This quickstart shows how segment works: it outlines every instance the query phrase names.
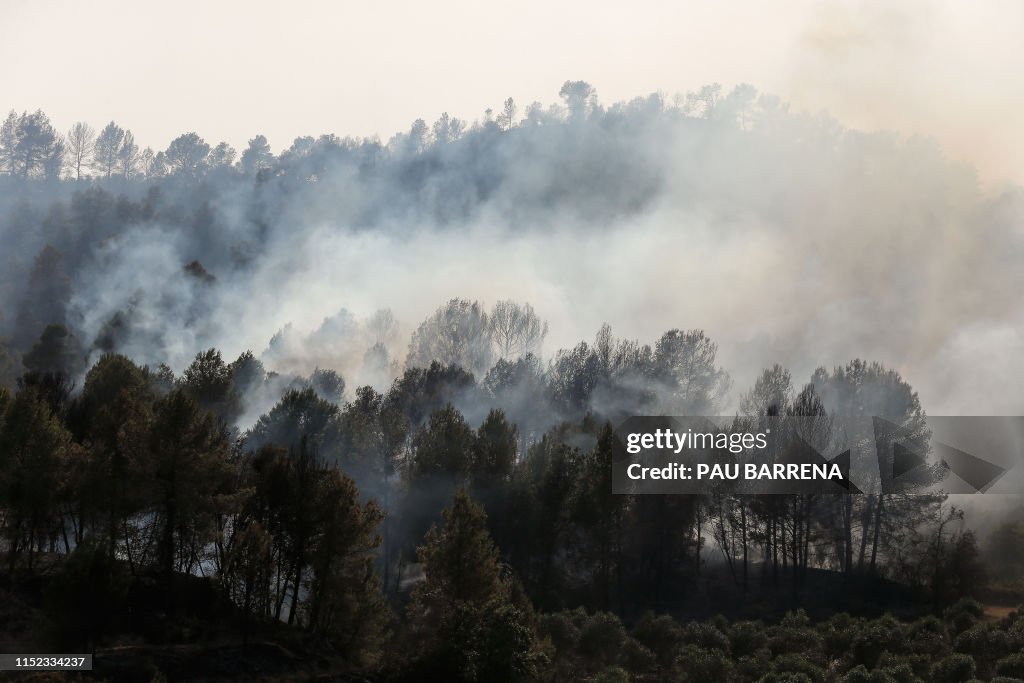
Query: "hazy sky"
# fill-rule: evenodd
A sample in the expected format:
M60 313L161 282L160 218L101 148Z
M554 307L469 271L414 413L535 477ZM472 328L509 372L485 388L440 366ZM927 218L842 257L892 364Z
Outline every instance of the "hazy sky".
M418 117L431 120L445 110L471 120L511 95L523 106L534 100L551 103L564 79L585 79L594 85L605 103L658 90L670 95L716 80L727 87L745 81L810 111L827 109L850 126L936 135L952 155L976 162L987 181L1024 180L1024 127L1019 123L1024 104L1024 4L1017 0L860 2L668 2L661 0L619 2L520 0L513 2L314 1L266 2L225 0L123 1L0 0L0 108L44 109L62 130L81 118L98 127L111 119L133 130L141 143L162 150L174 136L193 129L212 143L223 139L240 148L254 134L264 132L277 152L299 134L380 135L385 139Z

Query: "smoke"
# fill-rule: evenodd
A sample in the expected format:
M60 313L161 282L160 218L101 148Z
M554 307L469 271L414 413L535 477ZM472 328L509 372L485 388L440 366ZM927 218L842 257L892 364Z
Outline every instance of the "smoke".
M353 389L360 382L385 387L390 376L366 369L366 350L381 341L389 364L402 361L415 326L452 297L528 301L550 325L545 357L592 336L607 321L618 336L653 343L665 330L700 328L719 344L719 362L735 380L726 408L735 406L761 369L778 361L804 382L814 368L867 357L899 370L914 386L931 414L1020 414L1024 399L1010 378L1021 376L1024 310L1016 293L1024 286L1023 192L982 190L972 169L949 159L930 139L849 130L832 118L791 112L776 100L739 88L678 109L654 95L604 107L590 100L533 110L511 131L490 123L476 126L455 142L435 141L419 126L387 143L329 138L283 157L273 174L257 180L223 168L198 183L174 177L127 183L95 182L142 202L148 187L161 190L152 218L107 212L72 235L66 226L26 238L13 219L4 222L0 243L17 249L4 291L21 291L17 282L46 240L66 254L71 282L68 322L87 347L107 335L113 347L143 362L184 369L197 351L216 345L229 359L250 348L274 371L306 375L318 366L338 369ZM392 311L398 325L382 340L373 336L370 321L381 308ZM43 216L47 201L68 196L66 187L38 201ZM5 325L13 321L18 303L5 308ZM12 183L3 203L14 204Z
M899 3L842 0L816 4L795 23L788 61L780 71L787 79L777 86L799 105L842 113L847 124L862 128L912 131L939 139L952 157L971 160L986 183L998 188L1008 179L1021 182L1020 160L1024 157L1024 134L1013 122L1024 103L1024 86L1006 70L1019 60L1019 31L1024 22L1024 9L1019 3L996 1L963 4L947 0L913 0Z

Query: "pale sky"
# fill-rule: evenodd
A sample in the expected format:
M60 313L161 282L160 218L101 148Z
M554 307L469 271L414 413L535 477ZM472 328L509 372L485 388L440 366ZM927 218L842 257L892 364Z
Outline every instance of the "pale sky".
M523 109L530 101L553 102L563 80L583 79L595 86L604 104L660 90L670 96L716 80L727 88L744 81L808 111L827 110L850 127L924 134L938 138L951 156L976 163L987 183L1024 182L1024 3L1014 0L789 1L785 2L632 0L625 2L515 0L507 3L454 0L438 3L393 0L264 2L227 0L179 0L157 3L134 0L0 0L0 109L43 109L62 131L80 119L98 128L111 119L132 130L141 144L163 149L177 134L194 130L212 144L224 139L240 149L253 134L264 133L277 153L299 135L327 133L387 138L419 117L431 121L444 111L471 121L512 95Z

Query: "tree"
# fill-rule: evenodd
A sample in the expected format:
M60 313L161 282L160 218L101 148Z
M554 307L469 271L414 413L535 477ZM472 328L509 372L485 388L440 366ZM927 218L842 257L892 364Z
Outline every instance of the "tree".
M662 400L664 404L663 414L682 415L706 415L713 414L730 385L728 374L722 369L716 366L717 346L700 330L683 331L677 329L666 332L659 340L654 351L654 372L665 388Z
M602 366L597 354L586 342L581 342L571 349L560 349L551 363L548 374L548 385L553 403L571 415L581 415L588 410L591 397L602 376Z
M198 404L184 390L178 389L155 402L153 423L148 444L152 457L154 497L153 521L156 526L158 568L168 581L175 570L190 573L198 566L203 557L202 552L213 536L215 528L214 519L222 503L221 497L229 491L231 470L227 457L229 449L225 435L212 415L201 410Z
M504 102L502 112L500 118L500 123L505 131L509 131L514 126L515 118L517 111L517 107L512 97L508 97Z
M548 325L546 321L542 321L529 303L521 305L511 300L504 300L496 303L492 309L488 321L492 338L501 358L513 360L528 353L539 355L541 346L548 332Z
M83 170L87 170L92 160L96 139L95 130L88 124L84 122L76 122L66 135L66 161L70 172L72 172L76 181L81 180Z
M426 149L429 143L429 129L423 119L416 119L412 124L409 131L405 137L402 146L403 149L407 154L414 155L421 153Z
M243 609L243 643L248 643L250 615L268 615L273 604L269 589L273 576L272 537L259 521L238 516L233 527L234 531L218 578L222 587L233 602Z
M241 398L235 390L232 369L223 360L219 350L212 348L206 351L198 353L193 361L184 372L181 379L181 386L199 405L204 410L211 411L227 424L231 424L239 415Z
M414 635L421 644L421 654L415 668L420 677L432 676L434 680L487 681L495 680L512 681L523 679L532 673L536 658L533 652L533 633L526 613L513 602L509 583L502 579L497 551L487 532L486 516L482 508L472 501L465 490L459 490L450 506L443 511L443 528L432 528L417 551L424 570L424 580L414 588L409 614Z
M470 467L474 481L486 487L496 487L507 481L511 474L517 459L518 435L515 425L510 425L501 411L492 409L478 430L471 458Z
M313 633L324 636L348 658L366 664L374 663L379 653L384 628L388 620L388 610L380 589L380 580L374 567L375 553L382 540L376 531L384 516L374 500L361 505L358 489L352 479L333 468L327 468L320 476L314 496L316 516L313 522L316 533L310 553L310 577L305 607L308 627Z
M468 472L474 445L474 434L461 414L449 403L447 406L431 415L429 426L421 427L415 434L412 444L412 461L411 474L415 477L428 477L437 473L459 478Z
M375 344L389 345L397 339L399 334L399 325L393 313L390 309L378 309L365 324L365 328L370 340Z
M210 146L194 132L188 132L174 139L170 144L165 153L165 157L169 172L187 177L196 177L203 168L210 152Z
M220 142L216 147L211 150L208 159L208 165L212 168L223 168L232 166L236 156L236 150L226 142Z
M29 275L27 291L21 300L16 321L16 342L24 348L36 340L41 332L50 324L63 324L67 316L67 305L71 297L71 281L67 271L66 260L63 254L51 245L47 243L36 256Z
M588 83L584 81L565 81L559 92L559 96L564 100L568 108L570 119L578 119L586 115L596 104L596 90Z
M246 436L247 444L253 448L272 443L288 447L295 447L304 439L308 439L312 445L319 447L338 416L339 410L338 406L319 397L313 388L308 387L300 390L290 389L267 414L261 416Z
M896 424L915 446L911 449L925 453L929 435L926 418L917 394L899 373L878 363L855 359L846 365L834 368L831 373L824 368L819 368L813 373L812 383L825 408L833 414L866 417L882 417ZM877 489L866 496L857 496L862 499L859 512L860 540L856 563L859 569L875 572L886 547L899 548L906 534L911 533L922 518L936 513L946 497L940 495L930 495L914 491L899 493L886 493L881 490L891 475L892 447L884 442L878 446L886 450L879 465ZM920 481L914 488L923 489L931 482Z
M134 176L138 169L141 157L139 148L135 141L134 136L130 130L124 132L123 140L117 155L117 170L125 179L129 179Z
M5 387L14 387L17 377L21 375L21 364L16 355L11 350L7 339L0 338L0 388Z
M155 161L154 152L151 147L147 147L139 153L136 165L137 171L140 176L144 178L152 177L160 175L160 173L154 173L154 169Z
M248 142L248 146L243 152L240 159L240 165L242 170L245 174L254 176L258 174L262 171L270 168L273 163L274 159L270 146L265 136L261 135L257 135Z
M760 417L783 414L788 409L792 398L792 373L776 363L772 368L764 370L752 389L741 398L741 408L744 415L752 417Z
M1010 582L1024 575L1024 509L1017 508L1000 521L990 533L986 547L987 564L990 568L994 578Z
M18 129L19 115L12 109L0 126L0 169L11 175L16 175L14 168L14 160L18 143Z
M24 179L33 178L58 179L63 163L65 148L64 140L51 124L49 119L40 109L33 113L24 112L19 116L12 110L0 128L0 168L5 168L10 175Z
M543 367L538 357L530 352L512 362L501 358L488 372L481 384L481 388L487 392L491 405L503 411L510 421L517 425L521 437L520 451L524 453L529 443L540 438L542 429L549 424L551 409L546 400L547 396Z
M457 118L450 116L447 112L443 112L439 118L432 126L432 131L435 141L439 144L449 143L459 139L465 131L465 122Z
M12 400L0 395L0 507L4 512L4 528L7 539L9 565L12 570L18 558L27 551L27 564L31 570L36 551L48 549L52 550L63 526L59 503L64 492L63 480L65 461L73 447L68 432L34 388L30 387L19 392Z
M490 368L493 357L491 331L487 315L480 303L458 298L451 300L421 324L413 334L406 361L407 367L428 367L433 360L446 365L453 364L481 376Z
M96 166L109 179L117 169L125 137L125 131L112 120L102 130L97 137L94 145Z
M23 364L28 371L38 373L50 373L61 374L67 377L74 377L82 365L82 359L77 340L64 325L52 324L46 327L41 334L38 342L33 345L30 351L23 356Z
M520 466L515 468L510 495L515 506L517 522L509 527L510 533L504 536L503 548L541 607L556 608L563 604L568 573L564 557L567 541L577 530L571 525L572 499L580 469L580 452L564 443L557 434L549 434L532 446Z
M112 557L118 547L122 547L133 571L145 549L133 545L137 530L131 519L144 511L152 473L149 466L148 432L152 419L153 394L146 372L123 355L104 354L87 373L82 392L71 408L71 421L75 426L76 436L88 446L87 459L81 463L75 474L79 492L77 509L70 515L77 543L89 532L104 539Z
M428 420L433 413L456 401L475 401L475 382L472 375L457 365L446 366L434 361L427 367L409 367L392 385L386 396L382 410L395 416L395 421L404 421L407 429L414 430Z
M266 380L267 372L262 362L255 357L251 350L246 350L234 361L228 366L231 376L232 387L237 395L244 396L260 388Z
M698 91L691 91L686 94L683 110L690 115L707 119L712 119L715 115L716 109L721 99L721 85L717 83L703 85Z
M612 493L612 468L616 436L611 424L607 423L600 431L596 447L582 458L578 481L572 502L572 517L585 539L577 550L584 567L596 577L593 586L597 603L605 610L611 609L613 595L618 594L621 609L623 597L624 545L627 516L630 505L630 497Z
M309 385L316 393L322 399L337 405L341 404L344 396L346 384L342 376L334 370L327 368L316 368L309 378Z
M742 130L750 130L754 105L758 95L756 88L746 82L736 85L722 100L717 107L716 115L733 122Z

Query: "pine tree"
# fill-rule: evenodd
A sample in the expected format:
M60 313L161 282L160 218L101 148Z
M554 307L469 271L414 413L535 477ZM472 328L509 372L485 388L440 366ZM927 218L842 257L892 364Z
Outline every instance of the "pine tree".
M52 551L62 526L59 506L63 489L63 477L66 458L73 447L70 435L35 389L30 387L20 391L12 400L5 390L0 395L0 510L4 510L4 527L7 537L9 566L12 570L21 553L26 553L28 568L32 569L35 552L48 547Z
M409 611L412 631L421 647L413 664L414 674L421 678L468 681L515 681L531 675L536 658L530 614L514 600L510 582L503 579L497 550L487 531L484 509L472 500L463 488L456 493L452 506L443 511L443 529L432 528L417 552L423 565L425 578L414 591Z

